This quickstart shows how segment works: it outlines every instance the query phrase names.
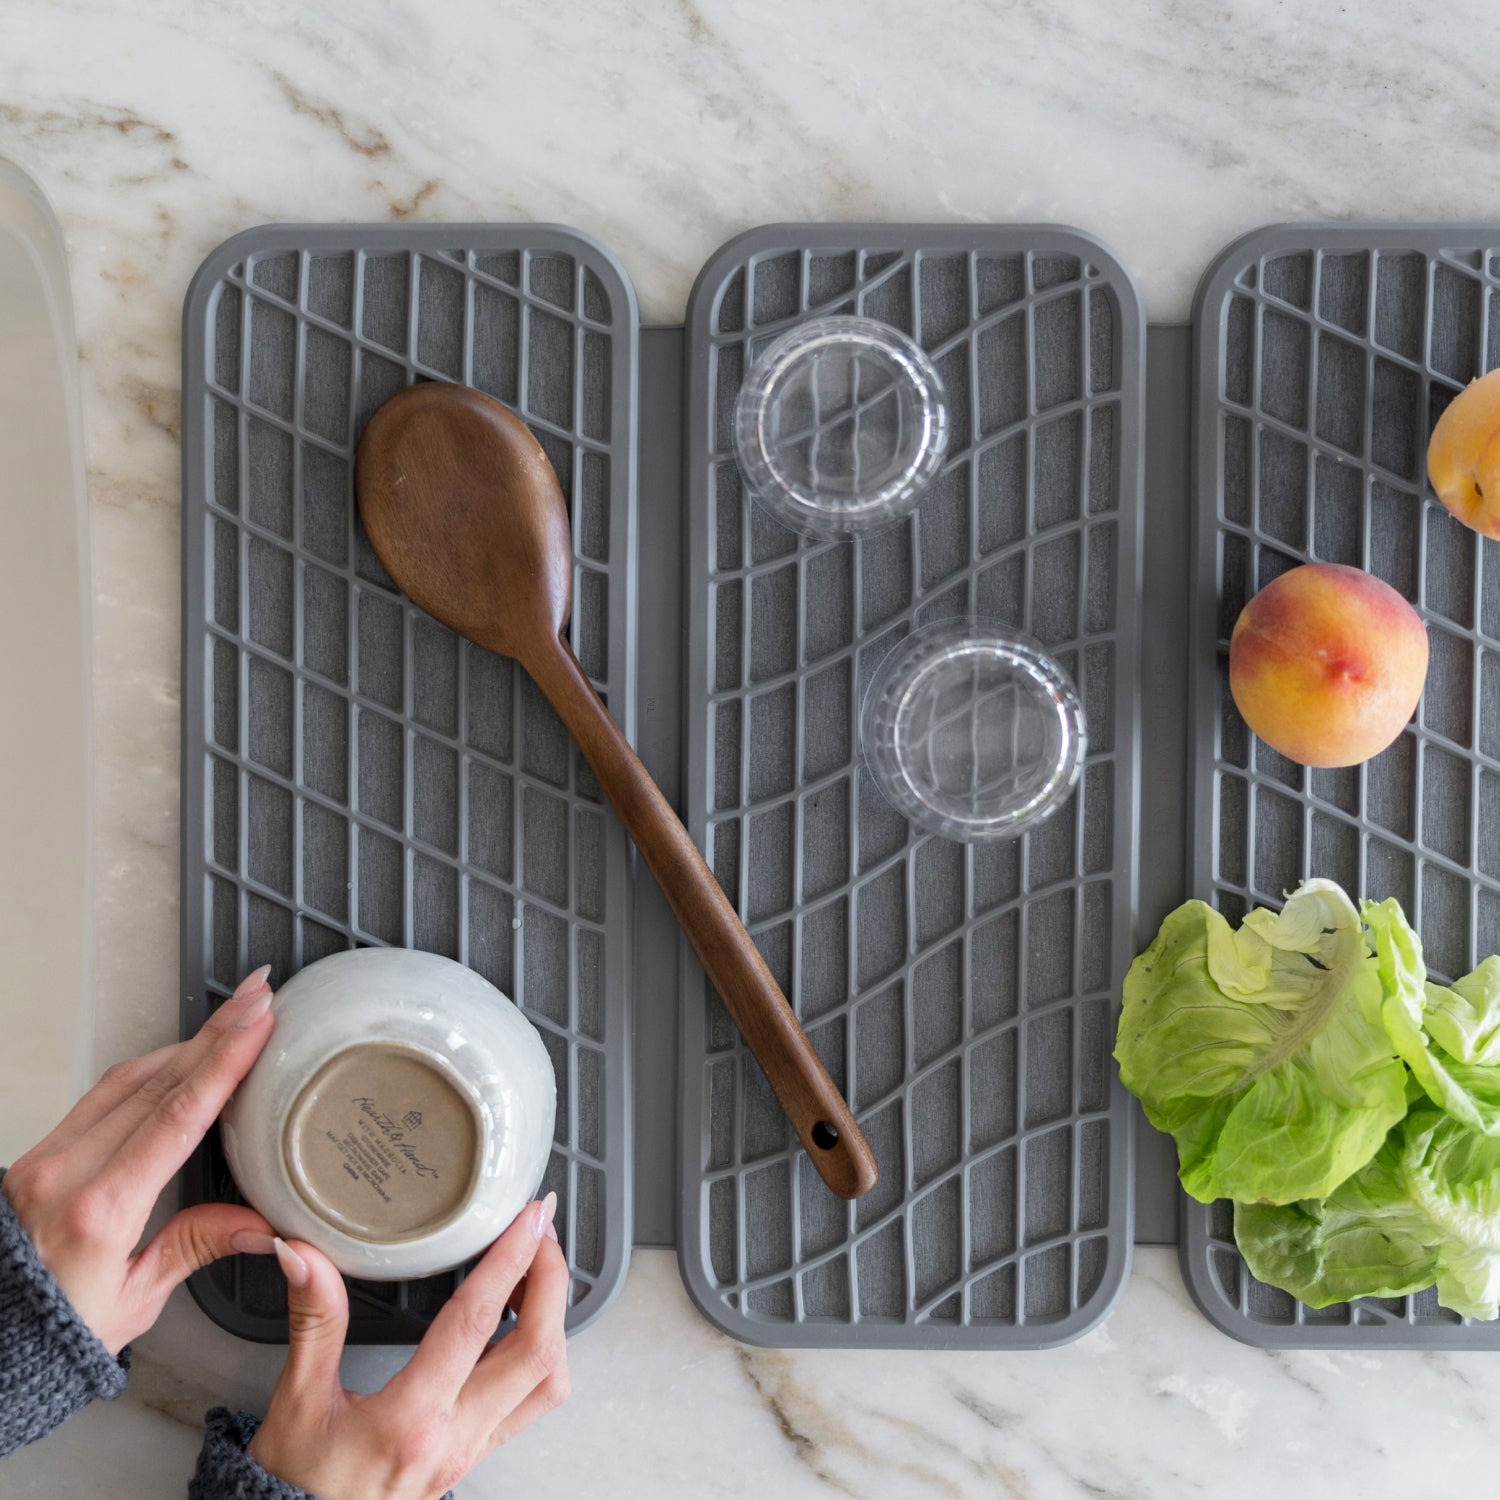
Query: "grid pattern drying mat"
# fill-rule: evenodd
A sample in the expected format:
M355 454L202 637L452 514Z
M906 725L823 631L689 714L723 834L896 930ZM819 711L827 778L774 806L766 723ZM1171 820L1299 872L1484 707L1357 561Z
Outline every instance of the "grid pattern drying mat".
M575 551L573 643L583 664L627 726L632 713L636 311L630 283L604 250L570 231L537 226L271 227L242 234L213 253L195 278L184 313L183 1031L190 1034L254 964L272 962L274 982L331 951L382 943L428 949L463 961L513 997L543 1034L558 1078L558 1125L545 1185L559 1193L558 1224L573 1275L570 1327L596 1317L623 1281L630 1240L630 897L627 843L562 726L519 668L455 638L400 597L365 540L352 504L352 454L364 423L381 401L416 378L468 382L519 409L541 441L570 501ZM195 1278L195 1295L218 1323L248 1338L285 1338L285 1292L273 1266L240 1256ZM417 1339L455 1281L447 1276L405 1284L351 1283L352 1337L366 1343ZM185 1169L186 1200L215 1200L234 1194L216 1137Z
M1451 978L1500 948L1500 549L1450 518L1425 483L1426 448L1432 425L1459 388L1500 360L1500 226L1302 226L1266 228L1231 246L1205 276L1195 312L1195 573L1192 739L1196 752L1190 887L1236 919L1250 905L1274 905L1307 874L1334 878L1354 896L1398 897L1420 934L1432 972ZM1290 567L1311 560L1366 567L1415 603L1430 632L1430 671L1416 720L1395 745L1359 769L1308 771L1250 735L1227 692L1227 642L1240 610L1254 591ZM1467 1323L1438 1306L1434 1294L1311 1309L1251 1278L1234 1246L1229 1205L1183 1202L1181 1253L1190 1291L1211 1320L1238 1338L1267 1347L1500 1348L1500 1324Z
M1131 953L1135 888L1143 326L1130 278L1095 241L1057 229L781 225L738 238L709 262L691 297L687 326L689 612L686 810L693 830L860 1119L881 1166L879 1186L852 1205L824 1189L700 969L684 955L679 1251L689 1293L712 1321L748 1342L781 1345L1034 1348L1072 1339L1105 1314L1127 1271L1131 1236L1129 1117L1111 1058L1117 987ZM1024 840L973 847L917 835L882 799L859 758L859 692L884 653L916 623L974 611L1022 627L1052 650L1081 685L1091 749L1078 795ZM748 360L786 327L818 314L858 312L910 332L934 358L952 401L953 439L945 469L914 519L854 542L812 542L784 529L744 496L730 442L733 403Z

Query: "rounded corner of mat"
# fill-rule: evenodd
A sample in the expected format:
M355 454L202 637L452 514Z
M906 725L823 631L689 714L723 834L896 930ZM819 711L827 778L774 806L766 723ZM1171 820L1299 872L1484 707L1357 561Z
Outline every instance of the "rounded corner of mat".
M683 1233L686 1217L679 1209L675 1252L680 1280L693 1306L710 1324L731 1336L746 1342L755 1342L740 1333L741 1319L725 1306L721 1298L705 1279L703 1264L692 1254L692 1246L697 1243L696 1224L693 1233Z
M591 1291L574 1309L570 1309L566 1332L570 1338L593 1326L610 1308L619 1296L627 1281L631 1258L629 1243L611 1242L607 1249L604 1266L598 1278L592 1282ZM623 1221L628 1223L630 1214L627 1208Z
M250 256L274 247L304 227L294 223L274 222L249 227L235 232L210 250L195 270L188 284L184 299L184 331L188 329L211 289L239 262Z
M1133 310L1143 326L1145 322L1144 307L1135 277L1125 260L1112 244L1090 230L1069 223L1042 223L1029 227L1035 234L1054 236L1058 242L1069 241L1068 247L1112 281L1120 281L1130 291ZM1060 242L1056 248L1064 248Z
M1276 225L1262 227L1236 237L1217 252L1208 263L1200 277L1193 296L1190 318L1192 326L1201 333L1206 326L1205 317L1211 306L1221 303L1231 288L1240 269L1260 252L1255 249L1267 236L1288 226Z
M705 1268L689 1253L696 1236L682 1233L680 1219L676 1255L681 1283L696 1311L714 1328L743 1345L767 1349L800 1347L806 1345L805 1326L790 1320L776 1324L757 1322L745 1317L743 1313L727 1305L719 1291L708 1283L703 1274Z
M1205 1251L1191 1243L1191 1237L1184 1232L1178 1250L1178 1264L1184 1286L1196 1310L1215 1329L1236 1342L1255 1348L1275 1347L1273 1341L1266 1337L1270 1330L1252 1322L1223 1300L1211 1282L1206 1286L1201 1278L1207 1274L1206 1264L1200 1264Z
M1325 1329L1300 1324L1291 1325L1256 1321L1227 1302L1215 1283L1208 1265L1209 1247L1185 1222L1178 1249L1178 1263L1184 1285L1195 1308L1213 1328L1240 1344L1261 1350L1308 1349L1349 1349L1353 1346L1348 1338L1338 1336L1346 1330L1332 1325ZM1399 1349L1401 1344L1361 1339L1360 1344L1373 1352L1376 1348ZM1296 1336L1284 1337L1289 1331Z
M1118 1307L1129 1281L1134 1257L1133 1233L1130 1225L1123 1225L1109 1235L1110 1252L1104 1273L1090 1296L1068 1315L1051 1323L1024 1323L1015 1328L1016 1334L1027 1336L1000 1347L1013 1348L1019 1352L1039 1352L1061 1348L1076 1342L1091 1334L1107 1321Z
M568 239L577 246L590 252L598 264L590 269L602 269L615 279L624 298L629 322L632 326L639 325L639 307L638 296L632 279L624 264L614 250L598 236L570 224L550 223L529 226L541 233Z
M694 279L685 306L684 322L690 332L704 312L705 301L711 302L728 274L757 249L764 248L763 240L779 233L790 235L796 231L797 226L786 224L771 224L752 227L739 232L718 246L704 262ZM693 349L690 338L689 353Z

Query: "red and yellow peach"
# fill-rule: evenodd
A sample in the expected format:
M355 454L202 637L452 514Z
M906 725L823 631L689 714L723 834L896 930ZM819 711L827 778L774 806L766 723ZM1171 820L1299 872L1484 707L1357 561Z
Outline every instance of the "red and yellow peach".
M1472 381L1447 407L1434 427L1428 450L1428 475L1436 494L1445 507L1464 524L1484 536L1500 539L1500 368Z
M1252 731L1288 758L1312 767L1349 766L1371 758L1393 742L1411 718L1421 694L1428 663L1428 635L1414 608L1389 585L1362 570L1337 564L1315 563L1296 567L1267 585L1247 603L1233 630L1230 651L1230 685L1233 698Z

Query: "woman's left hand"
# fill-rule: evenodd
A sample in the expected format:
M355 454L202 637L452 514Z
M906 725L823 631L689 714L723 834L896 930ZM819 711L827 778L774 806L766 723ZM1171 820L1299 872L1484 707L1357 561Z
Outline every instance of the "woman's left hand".
M197 1270L230 1253L273 1253L272 1227L254 1210L229 1204L198 1205L175 1214L145 1247L137 1249L156 1201L202 1139L268 1040L273 1027L267 967L248 977L193 1038L110 1068L53 1132L6 1171L0 1186L37 1252L83 1320L112 1354L153 1325L171 1291Z

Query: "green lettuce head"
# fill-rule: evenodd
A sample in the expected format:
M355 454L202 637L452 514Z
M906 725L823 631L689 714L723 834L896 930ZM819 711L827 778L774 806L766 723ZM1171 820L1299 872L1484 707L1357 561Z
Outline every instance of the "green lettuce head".
M1368 1165L1324 1199L1281 1206L1238 1204L1235 1210L1235 1239L1252 1273L1263 1282L1282 1288L1310 1306L1321 1307L1362 1296L1391 1297L1406 1295L1436 1282L1440 1303L1462 1315L1489 1321L1500 1308L1500 1137L1477 1134L1450 1115L1426 1104L1416 1107Z
M1500 957L1488 957L1476 970L1447 988L1427 980L1420 945L1395 900L1362 905L1385 991L1382 1015L1388 1034L1428 1098L1471 1130L1490 1135L1500 1134Z
M1373 1158L1390 1129L1406 1113L1405 1068L1381 1020L1382 979L1364 938L1359 914L1341 888L1327 880L1309 880L1290 896L1281 914L1255 908L1236 931L1208 904L1192 900L1169 915L1151 946L1132 965L1126 977L1116 1051L1123 1081L1141 1100L1152 1125L1173 1135L1179 1149L1181 1182L1188 1193L1204 1203L1222 1197L1277 1205L1324 1197Z

